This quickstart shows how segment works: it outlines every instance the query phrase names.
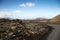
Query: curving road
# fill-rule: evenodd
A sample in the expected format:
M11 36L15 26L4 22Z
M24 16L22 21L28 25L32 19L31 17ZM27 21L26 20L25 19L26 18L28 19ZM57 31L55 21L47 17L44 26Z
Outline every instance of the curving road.
M53 27L54 28L47 38L47 40L60 40L60 25L48 24L48 25Z

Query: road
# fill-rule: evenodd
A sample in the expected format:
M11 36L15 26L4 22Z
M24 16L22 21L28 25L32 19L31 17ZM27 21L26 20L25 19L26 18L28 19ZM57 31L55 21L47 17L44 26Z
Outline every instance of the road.
M48 25L53 27L54 28L47 38L46 40L60 40L60 25L58 25L48 24Z

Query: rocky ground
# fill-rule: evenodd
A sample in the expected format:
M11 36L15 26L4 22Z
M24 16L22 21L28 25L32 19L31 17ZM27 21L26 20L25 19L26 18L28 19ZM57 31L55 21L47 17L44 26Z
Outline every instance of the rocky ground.
M22 22L22 20L16 19L17 20L13 19L15 20L4 19L0 19L0 40L40 40L41 36L45 35L44 34L52 29L50 26L44 24L38 23L26 22Z

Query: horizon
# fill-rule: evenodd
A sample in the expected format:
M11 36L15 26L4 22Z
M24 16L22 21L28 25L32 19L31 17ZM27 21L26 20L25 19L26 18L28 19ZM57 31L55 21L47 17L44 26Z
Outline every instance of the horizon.
M42 18L48 18L49 19L59 14L60 14L60 0L0 0L0 18L7 18L20 19L29 19Z

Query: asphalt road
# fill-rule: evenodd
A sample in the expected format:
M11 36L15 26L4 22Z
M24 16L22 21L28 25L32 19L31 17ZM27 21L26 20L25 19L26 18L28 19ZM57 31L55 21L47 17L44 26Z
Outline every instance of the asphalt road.
M60 25L48 24L48 25L53 27L54 28L47 38L46 40L60 40Z

